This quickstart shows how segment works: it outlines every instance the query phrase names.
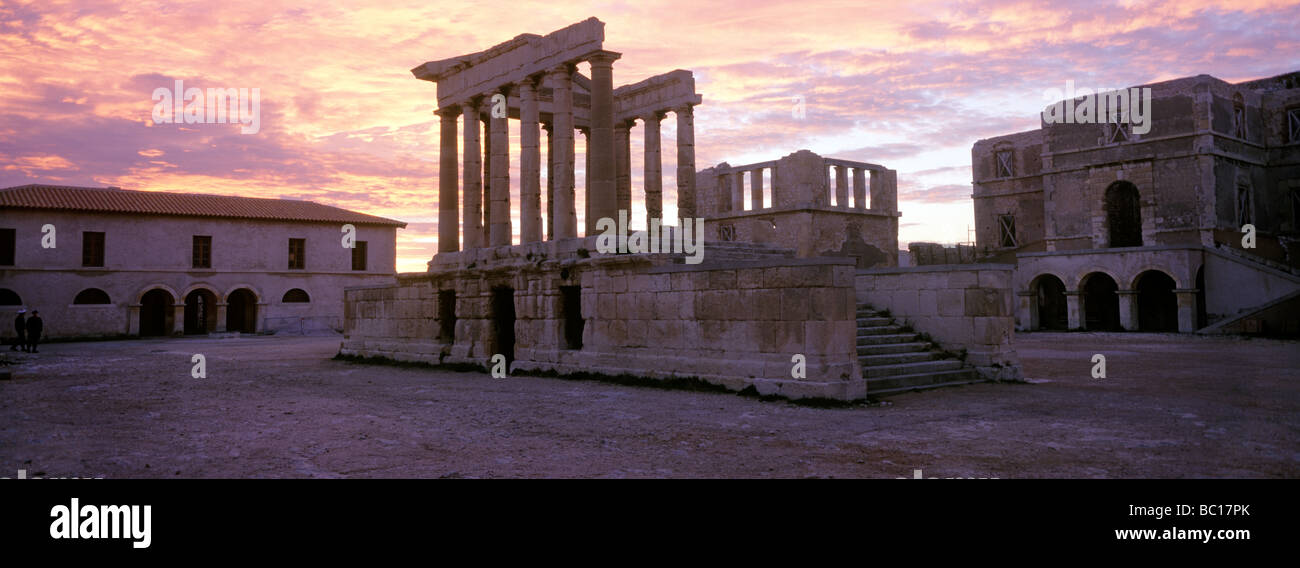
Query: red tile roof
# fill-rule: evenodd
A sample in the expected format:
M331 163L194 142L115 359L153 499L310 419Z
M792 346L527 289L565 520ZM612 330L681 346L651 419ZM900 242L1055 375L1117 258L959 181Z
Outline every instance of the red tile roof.
M121 189L40 185L26 185L0 189L0 208L52 209L79 211L252 219L283 221L385 225L405 227L406 223L306 201L150 191L138 191Z

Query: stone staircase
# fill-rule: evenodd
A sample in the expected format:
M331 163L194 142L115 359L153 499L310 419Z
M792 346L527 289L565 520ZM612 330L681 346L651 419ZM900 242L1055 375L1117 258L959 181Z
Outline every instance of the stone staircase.
M892 318L864 305L859 305L857 312L857 352L863 375L867 382L868 396L879 396L912 391L982 382L974 370L955 357L945 353L910 329L896 323Z

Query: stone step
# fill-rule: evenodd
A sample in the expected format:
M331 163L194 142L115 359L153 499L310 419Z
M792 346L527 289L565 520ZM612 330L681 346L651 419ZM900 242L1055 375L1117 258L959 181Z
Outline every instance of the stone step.
M862 370L864 377L868 379L893 376L931 373L961 369L963 364L960 360L939 360L864 367Z
M898 334L890 334L858 336L857 341L858 346L871 345L880 345L906 343L915 341L917 335L914 333L900 333Z
M877 335L896 334L903 330L902 326L894 325L880 325L878 326L859 326L857 329L857 336L860 338L864 336Z
M939 353L931 351L917 351L915 352L907 352L867 355L859 354L859 361L865 372L868 367L938 360L941 356Z
M866 316L866 317L859 315L857 319L857 325L860 327L867 327L889 325L894 321L891 318L875 316Z
M865 356L896 353L908 353L913 352L926 351L930 349L932 344L925 342L904 342L902 343L879 344L873 345L866 345L859 343L857 350L859 356Z
M879 379L871 379L867 381L868 395L874 397L905 392L971 384L983 382L972 369L960 369L952 371L893 376Z

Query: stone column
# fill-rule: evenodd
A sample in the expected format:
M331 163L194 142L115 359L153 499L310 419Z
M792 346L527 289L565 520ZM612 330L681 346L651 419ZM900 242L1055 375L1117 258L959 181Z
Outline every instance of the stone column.
M465 146L463 153L463 194L464 198L462 222L464 243L463 250L469 250L482 247L484 243L482 239L482 172L480 140L480 124L477 102L462 104L463 124L463 135Z
M542 241L541 214L541 194L540 181L541 167L539 122L540 118L535 82L531 78L518 84L520 99L520 142L521 146L520 169L521 229L521 244Z
M684 219L697 217L696 206L694 128L692 104L683 106L673 109L677 119L677 185L678 191L677 200L679 216Z
M1066 293L1068 327L1071 330L1083 329L1083 309L1081 299L1082 291L1066 291Z
M489 205L491 221L489 227L489 246L508 246L512 244L512 224L510 208L510 197L508 113L489 113L491 158L491 195ZM509 87L504 87L499 94L509 97Z
M481 119L482 129L482 138L484 142L483 173L483 187L481 199L483 216L482 221L482 240L483 246L490 246L491 210L491 202L492 170L491 164L492 158L492 141L490 117ZM480 117L488 116L491 111L490 103L484 103L480 110Z
M661 147L661 121L664 113L655 112L643 117L644 125L644 181L646 198L647 218L662 218L662 170Z
M866 170L860 167L853 170L853 207L856 209L866 209L866 199L867 195L866 182Z
M596 223L601 218L618 219L618 197L616 181L612 63L621 56L616 52L598 51L589 57L591 76L590 135L588 150L591 171L589 179L591 184L587 189L588 214L586 218L587 235L597 234Z
M546 197L546 240L554 240L555 198L555 183L556 167L554 163L555 157L554 135L552 123L544 123L543 128L546 133L546 160L547 174Z
M616 169L616 179L615 179L617 210L627 211L629 222L631 218L631 189L630 166L630 129L635 125L635 121L626 121L615 124L614 133L614 154Z
M744 184L743 186L744 175L744 171L737 171L730 174L731 180L730 188L731 192L732 210L738 212L744 211L743 199L744 195Z
M184 313L185 305L183 298L181 302L173 304L173 320L172 324L171 335L184 335L184 323L185 317Z
M1016 321L1016 329L1022 331L1036 330L1039 326L1039 315L1037 309L1037 293L1033 290L1017 292L1018 302Z
M1135 290L1117 290L1119 310L1119 315L1120 325L1123 330L1130 331L1136 331L1139 329L1138 306L1137 300L1138 292Z
M764 208L763 191L763 168L758 168L750 171L751 206L753 210L759 210Z
M551 156L551 164L554 181L554 202L550 206L553 216L553 239L576 238L576 215L574 195L574 128L572 104L572 70L567 64L551 71L548 75L553 91L553 130L555 151Z
M459 230L458 181L458 160L457 119L460 112L460 108L450 107L437 111L442 120L440 124L439 209L439 252L455 252L460 250Z
M592 177L591 132L589 128L580 128L579 131L583 136L585 149L584 156L584 219L590 222L591 217L591 189ZM589 228L584 230L584 234L592 234Z
M1198 289L1174 289L1173 291L1177 297L1177 307L1178 329L1179 333L1191 333L1196 331L1197 301L1197 297Z
M228 331L227 325L228 303L226 302L218 301L216 305L216 322L215 333L223 333Z
M141 304L128 304L128 330L127 332L129 336L139 336L140 332L139 328Z
M839 207L849 207L848 198L849 194L848 187L848 174L847 167L842 165L835 165L835 189L836 201L835 205Z

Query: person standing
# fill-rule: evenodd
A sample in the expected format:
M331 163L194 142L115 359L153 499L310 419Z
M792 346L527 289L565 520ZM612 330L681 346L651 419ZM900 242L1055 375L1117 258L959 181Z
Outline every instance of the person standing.
M24 352L27 351L27 346L25 336L26 331L25 318L26 309L19 309L16 317L14 321L14 328L16 332L16 337L11 347L11 351L16 351L21 348Z
M43 331L43 322L39 315L39 311L34 310L31 317L27 319L26 328L27 341L30 348L29 353L38 353L37 349L40 337Z

